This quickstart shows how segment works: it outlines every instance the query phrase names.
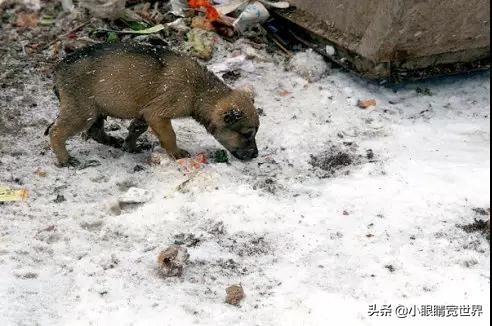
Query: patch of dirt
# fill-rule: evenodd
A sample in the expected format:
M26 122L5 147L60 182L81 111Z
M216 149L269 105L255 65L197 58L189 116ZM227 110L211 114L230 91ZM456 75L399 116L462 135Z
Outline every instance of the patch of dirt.
M227 236L221 239L219 239L218 244L222 247L228 249L230 252L235 254L240 257L247 257L263 255L272 254L272 248L269 242L265 240L264 236L257 235L244 232L239 232L229 236Z
M483 234L490 242L490 208L486 209L482 208L472 208L475 215L474 220L472 223L464 225L457 225L457 227L463 230L467 233L471 234L472 233L478 233Z
M312 154L309 163L313 168L316 175L321 178L327 178L334 177L338 175L346 175L350 174L350 167L360 165L369 162L371 163L376 162L375 158L375 154L372 149L367 150L365 154L359 154L357 151L357 146L351 143L349 143L344 147L336 145L330 145L329 149L317 154Z
M480 220L474 219L476 220L472 223L467 225L463 225L459 227L468 233L481 232L486 232L488 229L489 222L484 220Z
M277 191L280 187L276 180L272 178L265 178L265 179L257 181L253 186L254 191L255 190L262 190L273 195L277 193Z
M196 247L201 241L201 239L194 234L192 233L184 234L186 233L181 233L174 236L174 244L177 245L183 245L187 247Z

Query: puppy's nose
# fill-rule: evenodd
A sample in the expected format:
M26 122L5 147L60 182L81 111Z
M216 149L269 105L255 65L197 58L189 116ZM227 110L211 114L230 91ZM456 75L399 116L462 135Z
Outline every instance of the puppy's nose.
M253 152L251 157L253 158L257 158L259 154L259 152L257 148L255 148Z

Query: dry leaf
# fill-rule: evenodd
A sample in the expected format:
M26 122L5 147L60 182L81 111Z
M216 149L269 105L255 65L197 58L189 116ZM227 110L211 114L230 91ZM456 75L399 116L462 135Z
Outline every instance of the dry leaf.
M35 172L36 175L40 177L45 177L47 176L47 172L40 168L38 168Z
M32 28L36 26L37 26L39 19L37 15L33 13L20 13L17 17L15 24L17 27L26 28Z
M367 99L365 100L359 100L357 105L358 105L359 108L366 109L370 107L378 105L375 99Z

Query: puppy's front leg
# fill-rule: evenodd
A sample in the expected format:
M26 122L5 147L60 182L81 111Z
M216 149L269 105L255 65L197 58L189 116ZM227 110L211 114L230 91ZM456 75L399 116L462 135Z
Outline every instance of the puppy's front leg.
M176 136L171 123L171 119L165 119L157 117L153 117L147 120L148 123L152 129L157 135L159 139L161 145L166 151L169 155L175 159L180 159L191 155L186 151L177 147L176 140Z

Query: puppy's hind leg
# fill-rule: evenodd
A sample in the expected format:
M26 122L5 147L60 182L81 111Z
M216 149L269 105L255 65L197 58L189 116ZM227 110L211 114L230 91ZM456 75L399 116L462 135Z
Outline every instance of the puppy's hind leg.
M99 143L109 146L117 148L121 148L123 144L124 140L122 138L114 137L109 135L105 132L104 128L105 116L99 115L96 120L89 129L87 133L89 137Z
M131 153L135 153L139 151L139 147L138 149L136 143L138 138L148 129L148 125L146 121L142 119L134 119L131 123L128 129L129 132L127 137L126 138L122 149Z

